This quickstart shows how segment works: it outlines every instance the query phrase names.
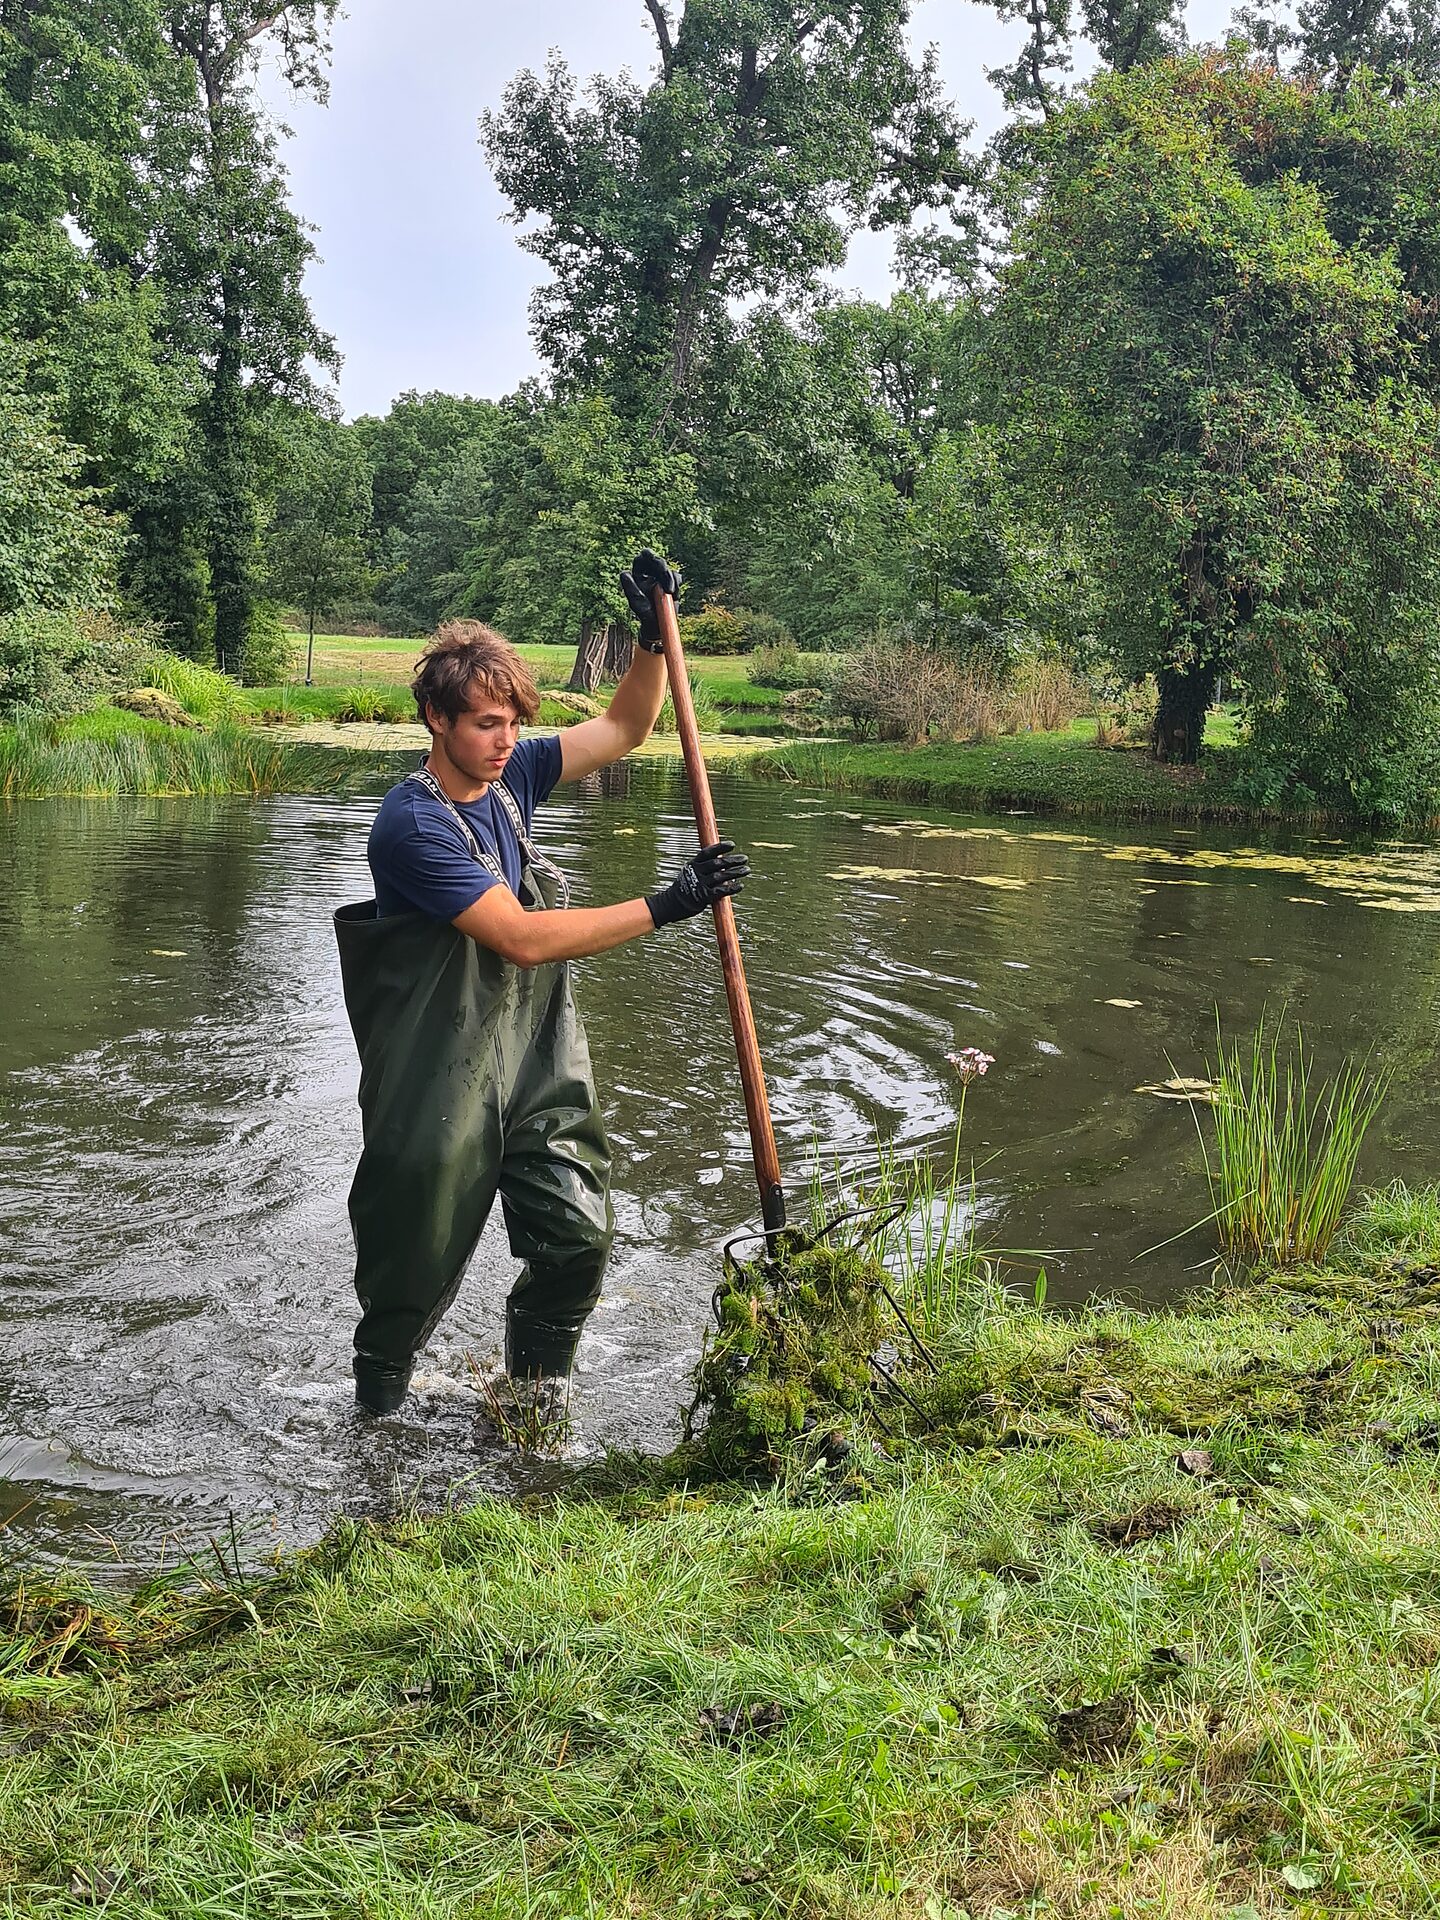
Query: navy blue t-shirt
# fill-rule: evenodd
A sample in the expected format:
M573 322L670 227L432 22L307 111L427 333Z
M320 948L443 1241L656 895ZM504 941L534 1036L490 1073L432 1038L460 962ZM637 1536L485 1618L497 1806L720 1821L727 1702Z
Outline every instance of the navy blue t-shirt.
M473 855L460 828L448 809L417 780L405 780L391 789L383 801L370 833L367 849L379 916L416 911L451 922L499 881ZM528 829L536 807L550 795L561 773L561 743L558 736L522 740L515 748L502 777ZM523 857L509 815L488 790L478 800L456 804L482 849L497 858L513 892L519 893Z

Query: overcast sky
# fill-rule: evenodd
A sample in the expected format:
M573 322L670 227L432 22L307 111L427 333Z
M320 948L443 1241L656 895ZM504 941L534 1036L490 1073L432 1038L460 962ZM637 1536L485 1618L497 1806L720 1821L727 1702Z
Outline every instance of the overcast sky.
M336 25L329 106L293 101L269 78L264 91L294 131L285 148L293 205L315 228L320 257L306 281L318 321L335 335L345 359L339 391L346 415L384 411L400 391L437 389L497 398L537 367L527 335L527 300L539 274L538 262L521 250L478 147L477 120L520 67L541 68L550 48L558 48L577 75L653 68L655 40L641 0L404 0L349 0L349 14ZM1024 31L969 0L917 0L911 33L915 45L937 44L945 86L983 137L998 123L999 103L983 72L1014 57ZM838 280L845 288L884 298L888 288L889 238L862 234ZM1228 0L1192 0L1188 14L1193 39L1215 38L1230 14Z

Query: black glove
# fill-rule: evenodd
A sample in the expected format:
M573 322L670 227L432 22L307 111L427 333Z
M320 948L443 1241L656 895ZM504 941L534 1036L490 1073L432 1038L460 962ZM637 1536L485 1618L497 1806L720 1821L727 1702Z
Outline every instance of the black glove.
M653 588L658 587L671 596L679 595L680 573L647 547L638 553L631 569L619 574L620 584L639 628L638 643L642 649L655 655L663 652L658 616L653 601Z
M751 871L748 857L736 851L733 842L723 839L699 852L666 887L645 899L657 928L697 915L721 898L738 894Z

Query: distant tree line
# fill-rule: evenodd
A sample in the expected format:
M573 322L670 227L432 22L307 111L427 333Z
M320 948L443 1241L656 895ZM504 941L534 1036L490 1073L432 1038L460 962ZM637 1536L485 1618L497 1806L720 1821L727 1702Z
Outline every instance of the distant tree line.
M453 612L491 619L517 638L574 644L578 684L623 666L628 640L615 575L640 541L683 562L688 606L734 615L731 631L834 650L887 634L1004 676L1027 658L1051 655L1100 684L1156 683L1155 753L1191 762L1218 688L1241 703L1255 798L1338 801L1392 816L1432 805L1440 731L1440 31L1428 4L1245 6L1227 48L1187 51L1178 0L994 0L1026 35L1017 60L993 74L1010 118L980 151L907 36L909 0L645 0L656 40L651 72L578 82L561 61L516 76L480 132L498 183L548 277L531 306L543 374L498 401L408 392L382 417L342 423L322 382L339 362L302 293L310 240L293 209L255 75L268 54L296 89L322 98L334 0L0 0L0 622L33 610L117 608L158 622L169 645L254 679L275 672L279 605L315 623L340 609L418 634ZM825 281L860 227L894 231L902 289L886 304L840 299ZM1071 64L1082 37L1101 67L1078 85Z

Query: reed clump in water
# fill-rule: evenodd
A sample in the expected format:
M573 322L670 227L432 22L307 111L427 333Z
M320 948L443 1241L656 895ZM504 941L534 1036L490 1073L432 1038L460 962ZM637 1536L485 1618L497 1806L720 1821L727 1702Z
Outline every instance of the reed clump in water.
M1263 1021L1249 1043L1217 1041L1218 1064L1213 1076L1213 1133L1208 1142L1197 1112L1210 1190L1222 1245L1228 1258L1249 1266L1283 1267L1324 1260L1340 1227L1364 1138L1385 1097L1390 1073L1346 1063L1331 1079L1319 1080L1302 1031L1297 1025L1292 1053L1282 1060L1278 1028L1267 1032Z
M108 708L71 719L24 714L13 724L0 727L0 798L12 800L60 796L195 796L332 790L346 775L345 755L274 738L260 731L220 720L204 730L172 728Z

